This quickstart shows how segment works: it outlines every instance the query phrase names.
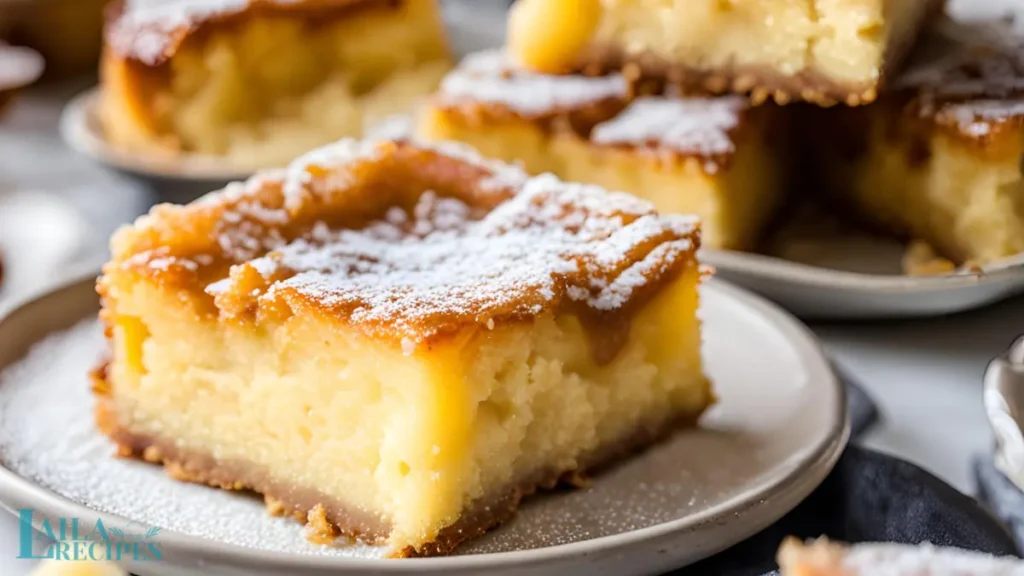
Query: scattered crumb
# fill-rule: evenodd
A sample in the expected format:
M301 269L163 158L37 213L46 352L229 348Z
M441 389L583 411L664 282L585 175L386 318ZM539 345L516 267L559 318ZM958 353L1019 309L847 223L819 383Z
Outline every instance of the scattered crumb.
M284 516L287 512L287 508L283 502L268 495L264 495L264 501L269 515L277 517Z
M143 452L143 459L148 462L154 463L158 463L163 460L161 451L155 446L147 446Z
M327 518L325 509L322 504L319 504L311 510L310 510L307 517L306 532L306 539L315 544L326 545L333 545L338 538L340 534L336 528Z

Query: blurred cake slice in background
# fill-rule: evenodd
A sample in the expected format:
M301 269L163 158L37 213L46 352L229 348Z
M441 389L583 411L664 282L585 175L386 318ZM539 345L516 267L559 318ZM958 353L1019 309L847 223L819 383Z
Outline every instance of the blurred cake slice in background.
M908 70L893 83L893 90L873 105L857 109L807 110L803 121L812 134L810 148L823 190L835 194L839 201L855 207L864 219L907 238L925 241L941 255L958 263L983 264L1024 251L1024 181L1020 167L1024 151L1024 43L999 24L967 25L944 21L934 27L919 47Z
M528 68L547 73L626 71L631 74L663 76L681 84L687 90L751 93L758 102L771 96L781 103L799 99L822 104L846 103L853 106L874 100L888 73L897 68L914 43L923 24L942 7L943 0L801 0L520 0L512 11L508 35L510 51Z
M777 557L782 576L1024 576L1024 562L1016 558L999 558L977 552L948 548L940 548L929 545L914 546L886 543L861 544L850 546L830 542L824 538L805 544L791 538L784 542Z
M622 190L651 201L661 212L697 214L703 221L703 245L712 248L751 249L782 200L787 162L787 130L782 119L783 109L773 105L753 108L743 97L680 98L658 95L638 96L623 76L616 73L600 76L538 74L513 65L508 56L497 50L469 55L445 80L418 120L418 136L430 140L456 140L470 144L487 156L521 162L529 173L551 172L566 180L590 183L614 190Z
M419 98L433 91L450 66L445 32L436 0L126 0L111 5L105 31L105 51L102 64L102 120L108 141L125 148L222 156L235 166L253 168L282 165L310 149L346 136L360 136L372 122L409 109Z

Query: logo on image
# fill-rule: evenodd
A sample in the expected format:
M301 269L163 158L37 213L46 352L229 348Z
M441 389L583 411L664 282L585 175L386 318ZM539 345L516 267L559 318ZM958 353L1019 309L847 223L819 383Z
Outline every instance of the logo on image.
M162 559L162 546L157 540L161 529L132 522L124 526L116 526L97 519L93 524L74 517L44 518L33 509L19 509L19 559L48 559L58 561L86 561L141 562L158 561Z

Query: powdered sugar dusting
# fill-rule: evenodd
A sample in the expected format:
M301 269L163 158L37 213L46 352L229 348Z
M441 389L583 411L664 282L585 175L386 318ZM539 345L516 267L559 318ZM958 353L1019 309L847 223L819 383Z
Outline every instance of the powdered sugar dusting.
M311 555L333 555L349 557L382 557L386 549L358 544L342 548L317 546L304 539L300 524L290 518L270 517L260 499L171 480L160 467L140 462L114 458L114 445L97 431L91 417L93 401L86 374L95 365L105 347L101 326L90 320L64 333L54 335L37 345L27 358L0 374L0 454L10 470L73 501L102 512L124 516L132 521L208 540L250 548Z
M149 65L156 65L165 60L178 39L210 19L241 13L257 2L253 0L125 0L123 12L107 27L106 40L119 52ZM284 5L298 4L303 0L260 0L259 4Z
M961 23L947 22L935 27L916 60L894 84L893 89L910 92L913 96L911 109L923 117L933 117L941 124L955 127L968 136L978 138L988 136L995 124L1021 119L1024 115L1024 42L998 23Z
M569 110L611 99L626 99L629 88L625 78L618 74L596 77L573 75L560 76L539 74L528 71L514 65L502 50L489 50L468 55L443 81L439 93L441 103L449 105L457 105L464 102L499 105L521 116L540 116L564 110Z
M1006 558L997 558L980 553L961 550L939 548L931 545L911 546L892 544L864 544L850 547L841 565L852 576L1024 576L1024 563L1018 559Z
M940 121L946 121L953 123L968 135L976 137L983 137L991 132L993 123L1007 122L1024 116L1024 99L1016 99L1012 100L981 100L947 106L943 108L939 114Z
M693 98L683 99L656 97L644 97L636 99L620 116L596 126L590 138L598 144L664 147L680 153L707 156L729 154L735 151L735 145L729 133L740 124L740 115L748 106L747 100L737 96L727 96L715 98Z
M267 279L276 279L260 297L261 304L300 297L337 311L356 323L388 326L402 337L402 347L408 354L414 344L441 331L453 322L475 322L493 325L493 318L533 316L568 298L602 311L623 307L637 288L660 278L694 250L697 222L693 217L657 215L650 204L623 193L607 193L598 187L565 183L548 174L528 181L517 195L476 219L473 208L458 200L425 192L411 214L396 209L360 230L321 231L316 237L301 238L249 263ZM232 289L231 281L214 283L206 291L217 294Z

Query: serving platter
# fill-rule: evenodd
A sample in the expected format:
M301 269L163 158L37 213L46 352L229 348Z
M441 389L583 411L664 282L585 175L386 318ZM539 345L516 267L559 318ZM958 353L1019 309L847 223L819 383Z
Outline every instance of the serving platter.
M10 306L0 317L0 504L10 510L29 510L37 526L45 519L78 518L81 523L158 528L162 561L129 563L129 568L147 574L279 574L314 575L353 572L437 574L655 574L689 564L740 542L784 516L824 480L841 453L850 435L845 395L813 335L789 315L761 298L717 280L704 285L702 314L706 328L705 362L720 400L696 429L684 430L646 452L597 476L589 488L545 494L528 501L511 523L466 545L453 557L393 561L368 558L365 550L315 547L304 540L297 522L269 517L258 500L232 493L172 481L156 466L112 458L113 448L95 431L85 374L105 345L93 320L98 306L91 276L21 305ZM58 440L50 441L52 422L61 422Z

